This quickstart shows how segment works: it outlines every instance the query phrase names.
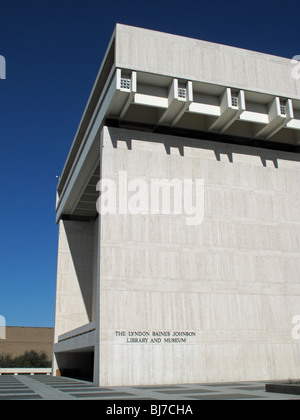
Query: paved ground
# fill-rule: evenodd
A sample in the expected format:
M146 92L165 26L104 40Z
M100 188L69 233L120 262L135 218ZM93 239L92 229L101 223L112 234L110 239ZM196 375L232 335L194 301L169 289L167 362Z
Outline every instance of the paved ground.
M0 378L0 400L72 400L124 400L208 400L285 400L300 399L300 396L282 394L266 393L264 383L256 382L221 384L207 384L151 386L135 387L110 387L102 388L96 387L87 382L63 377L54 377L43 375L37 375L33 376L23 375L14 376L10 375L2 375Z

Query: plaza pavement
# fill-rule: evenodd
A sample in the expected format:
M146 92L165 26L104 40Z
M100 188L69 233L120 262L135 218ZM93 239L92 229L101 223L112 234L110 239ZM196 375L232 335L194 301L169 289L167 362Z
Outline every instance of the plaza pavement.
M121 387L97 387L88 382L64 377L55 377L43 375L37 375L33 376L25 375L2 375L0 378L0 400L121 400L125 401L138 400L180 400L184 401L207 400L299 400L300 396L294 395L269 393L265 392L265 384L261 382L249 382L237 383L176 385Z

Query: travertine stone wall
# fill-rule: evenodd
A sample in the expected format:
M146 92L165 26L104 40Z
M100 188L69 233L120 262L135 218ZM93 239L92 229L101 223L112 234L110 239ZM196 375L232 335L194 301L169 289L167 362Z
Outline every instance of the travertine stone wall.
M292 67L291 60L275 56L200 40L133 27L125 25L117 24L116 53L116 67L123 68L181 78L185 80L197 80L211 84L222 85L244 89L271 94L298 99L300 94L300 81L292 77Z
M153 178L205 179L205 209L204 222L198 226L186 226L185 215L102 215L101 220L100 302L100 385L129 385L300 378L300 344L291 337L292 317L300 312L300 169L299 156L283 152L173 137L104 127L103 134L102 177L117 179L119 171L128 171L128 179L142 178L149 182ZM136 343L126 342L130 331L193 332L186 343Z
M55 319L55 342L57 342L58 336L88 323L94 320L95 312L93 303L94 277L94 224L85 222L71 221L60 221L59 226L59 241L58 258L56 300Z

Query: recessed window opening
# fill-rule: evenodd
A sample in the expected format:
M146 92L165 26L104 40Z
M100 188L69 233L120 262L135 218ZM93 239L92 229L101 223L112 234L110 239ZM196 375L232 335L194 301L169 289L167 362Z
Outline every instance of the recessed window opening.
M130 90L131 86L131 80L127 78L122 77L120 81L120 86L123 90L124 89Z
M286 106L284 105L280 105L280 111L281 115L286 115Z
M232 96L231 100L232 106L233 107L238 108L238 103L239 105L238 101L238 97L236 96Z
M178 88L178 97L181 98L185 99L186 97L186 89L184 88Z

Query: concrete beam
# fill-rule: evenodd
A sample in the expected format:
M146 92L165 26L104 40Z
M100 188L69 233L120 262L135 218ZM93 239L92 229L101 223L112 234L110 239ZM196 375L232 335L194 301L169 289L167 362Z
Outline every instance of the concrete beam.
M244 91L240 91L237 96L234 96L230 88L226 88L224 93L221 98L220 103L220 115L209 127L209 131L214 131L223 132L227 130L238 118L246 109Z
M159 120L157 125L175 125L187 110L191 104L193 100L193 91L192 82L189 81L186 85L180 87L178 79L173 79L172 83L169 90L168 101L168 107Z
M275 97L269 105L268 110L268 119L269 121L267 125L261 129L258 130L255 134L255 138L261 137L266 139L270 139L273 136L290 121L293 119L293 111L292 102L290 99L283 105L280 101L280 97Z
M131 103L133 102L134 96L137 91L137 76L136 72L132 71L131 74L130 78L127 79L131 82L129 82L129 89L123 88L121 85L121 81L122 77L120 69L117 69L117 90L127 96L127 97L126 101L119 115L119 120L123 119Z

